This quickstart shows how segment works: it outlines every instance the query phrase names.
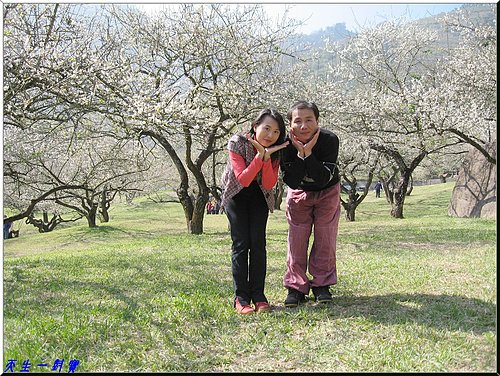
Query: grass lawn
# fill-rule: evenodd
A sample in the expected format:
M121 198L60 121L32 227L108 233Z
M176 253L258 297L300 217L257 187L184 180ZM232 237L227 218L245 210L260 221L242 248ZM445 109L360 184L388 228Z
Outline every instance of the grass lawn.
M287 227L284 210L270 214L268 226L268 262L266 294L274 309L268 313L240 316L233 309L230 252L231 243L225 215L208 215L205 220L205 235L187 235L181 206L173 204L156 204L138 200L134 206L118 204L113 207L110 222L90 230L83 221L42 235L25 224L21 229L21 237L4 241L3 268L4 371L9 358L17 360L14 370L19 372L25 360L29 359L32 372L49 372L56 361L65 359L60 372L68 372L71 360L80 360L75 372L445 372L496 372L496 220L449 218L446 213L454 182L432 186L416 187L406 201L403 219L391 219L386 199L376 199L373 192L358 209L355 223L341 218L337 250L338 284L332 288L334 302L330 305L306 304L295 309L284 309L283 302L286 294L281 281L286 268L286 241Z

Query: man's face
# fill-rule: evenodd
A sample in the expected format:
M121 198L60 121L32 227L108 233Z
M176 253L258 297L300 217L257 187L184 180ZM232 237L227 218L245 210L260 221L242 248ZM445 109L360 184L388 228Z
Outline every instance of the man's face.
M305 144L310 141L318 129L319 125L319 121L315 117L313 110L309 109L295 109L292 114L290 125L292 133L296 136L298 140Z

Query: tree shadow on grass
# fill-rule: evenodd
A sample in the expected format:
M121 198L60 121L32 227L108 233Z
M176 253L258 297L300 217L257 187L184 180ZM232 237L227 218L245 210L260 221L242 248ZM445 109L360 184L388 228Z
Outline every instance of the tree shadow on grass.
M210 322L218 321L221 311L216 307L207 312L203 304L213 301L223 301L219 298L227 296L228 305L231 299L232 289L228 272L224 267L214 268L213 261L200 257L190 259L188 263L183 258L169 260L168 270L163 271L157 264L157 260L129 258L114 260L102 270L123 272L131 281L120 279L121 273L115 273L113 277L103 281L92 281L84 274L72 276L57 274L51 277L38 275L34 279L27 271L32 265L12 266L4 277L4 306L7 319L24 317L27 311L39 316L50 315L56 317L64 312L65 308L72 308L74 312L91 312L99 302L103 302L101 314L105 316L112 310L124 320L135 324L137 313L162 311L171 304L171 300L177 296L186 301L192 316L186 320L206 320ZM306 312L319 313L321 317L327 316L333 319L362 318L373 322L391 325L414 324L446 330L480 334L496 330L496 304L478 299L456 295L416 293L412 294L396 293L376 296L334 295L334 303L323 305L309 302L298 308ZM279 317L290 310L275 304L273 312ZM166 300L158 304L152 304L152 298L160 294ZM85 296L83 301L72 301L71 296ZM90 268L97 268L100 264L96 261ZM108 307L106 301L111 301L112 305Z
M370 296L334 296L334 302L326 304L305 303L304 308L314 310L329 310L328 315L335 319L361 317L375 322L387 324L404 324L411 323L454 331L471 332L475 334L482 334L489 331L496 331L496 304L482 301L478 299L452 295L442 295L420 294L394 294Z
M134 260L123 259L121 262L113 261L113 268L129 274L131 279L135 279L135 285L123 280L115 275L104 281L97 281L87 280L84 275L66 278L55 275L41 282L39 278L33 279L27 275L24 268L12 267L12 274L7 276L4 281L5 290L4 301L5 312L8 318L21 317L28 311L35 317L39 315L58 316L68 309L75 312L87 312L93 310L97 304L102 310L101 314L108 314L107 310L111 308L115 314L121 315L123 320L134 322L139 308L154 312L155 308L149 301L157 295L167 296L169 300L181 297L186 300L204 290L200 287L216 286L226 290L226 295L230 296L232 290L229 282L221 283L216 271L212 269L210 276L199 272L207 268L207 260L190 261L189 266L193 268L192 274L197 278L189 278L181 283L174 278L170 278L159 269L151 272L151 264L139 264ZM190 272L180 259L178 264L173 267ZM90 302L84 302L80 299L71 300L71 296L85 296ZM119 308L113 308L118 302ZM149 279L156 282L149 283Z
M67 238L73 243L85 243L91 240L106 240L111 238L115 239L121 235L125 239L138 239L151 238L155 237L159 235L158 233L149 231L136 229L134 230L126 230L121 228L105 225L107 226L101 226L94 228L86 228L79 231L73 233Z

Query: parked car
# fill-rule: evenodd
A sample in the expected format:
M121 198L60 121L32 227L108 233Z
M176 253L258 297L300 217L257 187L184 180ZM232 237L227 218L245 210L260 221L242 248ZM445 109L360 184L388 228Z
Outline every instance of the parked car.
M351 185L348 183L342 183L341 186L341 190L346 193L348 193L351 189ZM364 190L365 189L365 185L356 185L356 191L358 191L359 192Z

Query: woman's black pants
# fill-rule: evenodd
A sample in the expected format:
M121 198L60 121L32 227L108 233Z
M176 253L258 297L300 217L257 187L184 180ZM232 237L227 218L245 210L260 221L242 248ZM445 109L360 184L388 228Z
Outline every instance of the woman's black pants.
M232 265L233 285L235 293L235 300L237 297L242 305L246 305L252 302L267 302L264 292L267 259L266 250L266 228L269 211L268 206L261 189L255 180L250 186L244 188L229 201L225 208L230 223L232 243Z

